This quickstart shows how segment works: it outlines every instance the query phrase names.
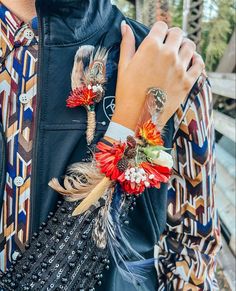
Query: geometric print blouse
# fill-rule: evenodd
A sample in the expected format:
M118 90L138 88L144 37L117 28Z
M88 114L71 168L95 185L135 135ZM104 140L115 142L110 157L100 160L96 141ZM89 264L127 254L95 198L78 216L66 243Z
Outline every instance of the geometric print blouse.
M219 219L217 215L214 198L215 192L215 155L212 98L211 90L208 81L203 78L198 82L198 92L192 91L183 105L179 108L174 117L175 127L172 155L174 159L174 169L169 185L166 229L155 248L155 262L159 285L158 291L167 291L167 286L173 290L219 290L215 276L215 256L221 247ZM24 24L0 4L0 19L1 23L0 34L1 38L0 57L1 61L0 78L0 119L7 137L7 172L2 214L0 221L0 269L5 270L9 265L14 252L22 248L28 237L30 201L31 161L32 139L34 132L34 116L36 100L37 58L37 34L35 23Z
M198 83L197 89L199 93L192 92L183 105L179 108L174 117L175 134L174 134L172 155L174 159L173 173L169 183L168 196L167 221L166 229L157 245L155 247L156 267L159 283L158 291L164 291L168 285L172 287L172 290L219 290L215 276L216 256L221 247L220 223L215 204L215 180L216 176L215 153L215 135L213 123L213 110L212 93L208 80L203 76Z
M36 102L37 56L38 44L37 46L36 23L35 18L31 23L25 24L9 11L9 10L0 3L0 61L1 65L0 70L0 120L6 139L6 178L0 219L0 269L3 270L10 266L10 262L19 250L23 250L23 246L28 239L29 229L30 207L31 167L32 154L32 139L34 135L34 117Z

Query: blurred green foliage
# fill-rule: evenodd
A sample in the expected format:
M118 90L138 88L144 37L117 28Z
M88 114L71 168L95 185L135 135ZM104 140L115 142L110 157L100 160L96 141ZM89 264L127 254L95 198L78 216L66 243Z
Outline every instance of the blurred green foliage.
M205 0L204 3L203 13L201 42L200 45L200 52L205 60L206 66L207 71L214 71L217 67L219 61L223 55L227 45L235 27L236 23L236 19L235 15L236 11L236 2L233 0L212 0L214 1ZM182 26L183 10L183 0L170 0L171 4L172 26Z
M183 0L171 0L169 5L171 14L172 22L172 26L175 26L182 27L183 13Z
M111 2L119 7L119 8L126 16L131 18L135 18L135 9L134 5L129 2L130 1L124 0L112 0Z
M235 29L236 21L235 15L236 9L236 4L234 0L215 0L215 5L218 9L216 15L211 19L203 21L202 26L201 52L204 58L206 63L206 67L208 71L214 71L218 65L219 61L223 55L234 29Z

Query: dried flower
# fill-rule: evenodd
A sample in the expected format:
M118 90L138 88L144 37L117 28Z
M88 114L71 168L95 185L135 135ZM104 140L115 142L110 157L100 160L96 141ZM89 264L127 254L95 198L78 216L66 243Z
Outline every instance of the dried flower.
M131 148L127 147L124 154L125 154L126 157L130 159L135 158L136 154L136 148Z
M118 161L117 166L117 168L120 170L118 171L124 172L128 167L129 166L129 162L128 162L127 158L123 157L122 159Z
M129 147L134 148L135 148L137 143L134 137L132 136L128 136L127 139L127 143Z

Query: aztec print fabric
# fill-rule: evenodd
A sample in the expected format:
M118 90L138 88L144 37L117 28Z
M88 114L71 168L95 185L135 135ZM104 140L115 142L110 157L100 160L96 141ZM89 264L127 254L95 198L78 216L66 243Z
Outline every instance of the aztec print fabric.
M174 158L174 169L172 177L169 184L168 197L167 227L159 242L155 247L156 266L159 282L159 291L166 290L167 284L171 282L172 290L219 290L214 273L216 264L215 257L221 246L220 231L220 226L214 199L215 193L215 154L212 99L211 89L207 80L202 80L199 83L200 92L197 94L191 94L183 106L179 109L175 115L175 131L172 154Z
M2 124L6 139L7 156L6 167L6 181L3 199L3 205L0 211L1 215L0 222L0 269L3 270L10 266L10 261L19 250L23 250L24 244L28 240L30 211L31 160L32 145L34 122L34 115L36 103L36 79L37 51L38 47L35 32L31 24L24 24L11 13L0 3L0 59L1 63L0 72L0 121Z

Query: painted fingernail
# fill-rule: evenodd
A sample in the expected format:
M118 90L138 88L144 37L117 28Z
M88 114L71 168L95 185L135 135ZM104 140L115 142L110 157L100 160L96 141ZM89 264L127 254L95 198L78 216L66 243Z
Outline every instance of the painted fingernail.
M126 22L124 19L121 23L121 32L123 37L125 33L127 28L126 26Z

